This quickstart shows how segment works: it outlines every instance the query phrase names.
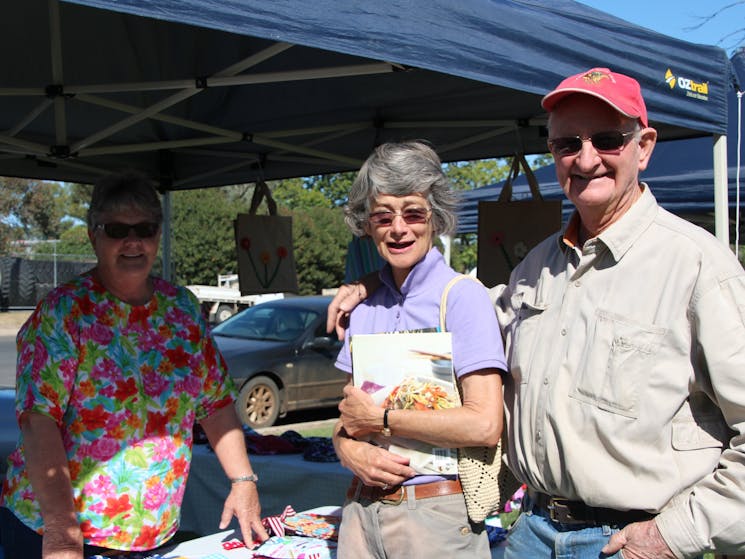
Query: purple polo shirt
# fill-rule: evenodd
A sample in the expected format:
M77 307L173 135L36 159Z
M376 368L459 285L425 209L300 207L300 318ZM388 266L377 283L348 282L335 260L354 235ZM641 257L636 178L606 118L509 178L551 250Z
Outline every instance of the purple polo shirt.
M447 265L438 249L432 248L422 260L415 265L404 282L400 292L396 289L390 267L387 263L379 273L383 284L375 293L352 311L343 346L337 358L336 367L351 374L352 368L349 342L352 335L423 330L439 331L439 316L441 296L447 284L457 273ZM484 286L477 282L464 279L453 285L447 297L446 328L452 335L452 360L455 373L459 378L468 373L488 368L507 370L501 335L494 307ZM441 476L420 475L406 481L404 485L426 483L447 479Z
M384 285L353 310L343 346L337 358L336 367L348 373L353 372L349 344L352 335L361 334L396 332L426 329L433 331L439 330L439 309L441 296L447 284L457 273L448 266L437 248L432 248L425 257L415 265L399 291L395 287L390 267L387 263L379 274ZM507 369L501 335L494 308L487 291L480 283L468 280L458 281L451 289L447 298L446 327L452 334L454 372L459 377L468 373L487 368Z

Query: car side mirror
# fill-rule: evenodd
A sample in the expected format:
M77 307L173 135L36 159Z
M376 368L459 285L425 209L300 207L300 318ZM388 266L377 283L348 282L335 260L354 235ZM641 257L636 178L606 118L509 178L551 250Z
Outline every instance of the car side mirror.
M328 350L335 349L338 345L338 341L334 337L326 336L316 337L308 341L304 346L305 349Z

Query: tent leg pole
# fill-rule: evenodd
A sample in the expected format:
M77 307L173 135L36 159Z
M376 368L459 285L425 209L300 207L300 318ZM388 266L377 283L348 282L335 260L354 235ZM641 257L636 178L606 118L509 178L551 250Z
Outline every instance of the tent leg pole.
M163 218L161 243L162 259L162 277L167 281L172 281L172 275L171 242L171 215L172 211L171 200L171 192L167 191L162 195L163 209Z
M726 135L714 135L713 155L714 167L714 198L715 220L715 236L726 245L729 246L729 226L728 203L728 186L727 182L728 178L727 167L727 139Z

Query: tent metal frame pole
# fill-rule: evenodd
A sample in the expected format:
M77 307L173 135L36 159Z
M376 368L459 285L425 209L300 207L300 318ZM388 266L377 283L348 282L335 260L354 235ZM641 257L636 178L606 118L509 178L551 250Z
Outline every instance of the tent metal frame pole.
M64 84L60 14L60 12L58 0L49 0L49 9L50 15L49 19L50 29L52 78L52 84ZM56 96L53 101L54 107L55 135L57 145L67 145L66 111L65 100L62 96Z
M486 139L502 135L516 130L514 124L511 126L491 130L478 135L474 135L446 145L441 146L438 150L441 154L447 153L453 150L482 141Z
M195 79L168 80L166 81L119 83L84 85L66 85L63 92L70 95L87 94L96 94L194 89L201 90L205 88L225 87L294 81L370 75L393 72L393 66L387 63L377 63L290 71L261 73L246 75L236 75L218 76L204 79L201 86L197 87ZM37 90L40 94L44 90Z
M235 143L239 139L221 136L214 136L210 137L197 138L186 140L177 140L136 144L117 145L98 148L90 148L82 150L77 154L84 157L89 156L109 155L168 149L175 149L185 147L231 143Z
M85 147L102 140L118 132L152 116L205 90L196 87L196 83L192 83L189 88L174 94L147 108L141 110L139 114L128 117L117 123L89 136L74 145L71 151L76 152ZM261 52L246 58L214 74L218 77L224 77L235 74L266 59L289 47L286 43L272 45L273 46Z
M191 182L197 181L225 172L232 171L251 165L255 164L259 161L258 157L253 156L250 160L245 160L218 168L213 169L213 170L196 175L191 176L182 180L174 181L173 186L179 188L188 188L188 184Z
M12 128L5 132L9 136L15 136L24 129L40 115L48 109L54 102L52 99L44 99Z
M172 212L171 195L170 191L165 191L162 196L163 216L161 239L162 261L162 269L163 279L170 282L172 277L171 232L171 216Z
M319 158L351 165L355 167L361 166L363 161L356 159L315 149L307 148L273 140L262 135L257 134L253 136L252 141L257 144L285 150L291 152L314 156Z
M155 114L150 117L151 119L220 136L242 137L242 133L232 130L226 129L179 117L163 114ZM92 95L84 94L79 94L74 99L78 101L108 108L125 113L133 114L137 114L143 109L135 106Z
M713 138L714 188L715 232L716 237L727 246L729 246L729 220L728 197L727 136L723 135L715 134Z

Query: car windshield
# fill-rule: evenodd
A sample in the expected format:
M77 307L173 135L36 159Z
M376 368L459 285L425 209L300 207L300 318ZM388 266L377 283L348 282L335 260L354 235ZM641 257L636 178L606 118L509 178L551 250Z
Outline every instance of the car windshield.
M251 307L237 314L213 329L213 334L221 336L240 338L259 339L274 341L288 341L293 340L301 336L320 314L312 309L272 305L264 303Z

